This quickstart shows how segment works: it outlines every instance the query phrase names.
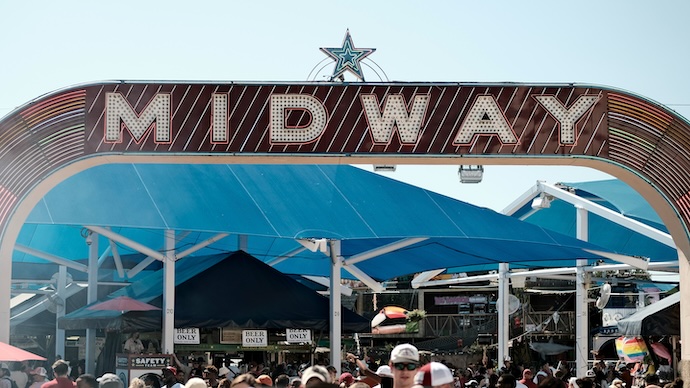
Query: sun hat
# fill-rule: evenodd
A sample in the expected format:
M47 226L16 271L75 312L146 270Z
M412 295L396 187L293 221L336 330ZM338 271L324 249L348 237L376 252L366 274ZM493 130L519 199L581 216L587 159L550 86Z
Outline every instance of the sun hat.
M414 380L415 384L427 387L440 386L446 384L450 384L454 383L454 378L452 373L448 367L439 362L431 362L421 367L415 376Z

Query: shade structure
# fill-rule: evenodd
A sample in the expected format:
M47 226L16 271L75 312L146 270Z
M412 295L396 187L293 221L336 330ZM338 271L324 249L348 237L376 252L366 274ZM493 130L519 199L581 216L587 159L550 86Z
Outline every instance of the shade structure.
M242 251L232 253L199 257L190 257L176 261L175 312L175 327L198 327L202 328L225 327L268 328L274 329L287 328L299 328L325 331L329 328L330 316L328 299L315 291ZM59 320L59 327L65 329L78 329L93 328L129 331L147 331L160 329L162 320L161 311L131 311L124 314L118 311L92 310L86 307L67 315ZM163 269L114 293L113 297L125 295L156 305L162 305ZM343 307L342 326L345 331L356 332L368 331L370 321ZM214 291L219 296L213 297Z
M680 335L680 291L658 301L617 322L618 330L620 334L627 336L657 336Z
M3 342L0 342L0 361L7 362L12 362L17 361L17 362L34 360L41 361L45 361L46 358L24 350Z
M96 310L119 311L125 312L126 311L144 311L161 310L160 307L154 306L147 303L136 300L127 296L119 296L112 299L97 303L88 307L89 310Z
M267 262L301 247L297 239L325 239L342 241L342 258L346 260L407 238L418 237L424 240L400 250L356 263L363 272L378 281L432 269L474 266L474 270L495 269L500 262L508 262L514 267L572 266L576 259L598 260L602 257L587 251L604 249L501 214L350 166L335 165L160 165L112 164L92 168L67 179L48 193L32 211L18 238L18 244L61 257L85 257L84 238L80 231L84 225L103 226L147 247L160 248L165 230L186 231L176 245L184 247L220 234L248 236L245 251ZM330 259L321 252L304 251L272 266L285 273L330 277ZM222 238L194 253L199 256L240 249L236 238ZM25 252L14 251L13 262L46 262ZM99 246L107 246L110 242L101 235ZM352 274L343 269L341 277L353 279ZM134 253L120 246L120 255Z

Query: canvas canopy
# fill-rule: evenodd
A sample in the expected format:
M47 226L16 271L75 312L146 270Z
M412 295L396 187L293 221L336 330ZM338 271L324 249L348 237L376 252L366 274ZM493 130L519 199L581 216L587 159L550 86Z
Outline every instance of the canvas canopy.
M198 327L202 328L233 327L268 328L272 329L295 328L318 330L329 330L329 302L327 298L244 252L238 251L229 255L225 254L202 257L190 257L176 261L175 314L175 327ZM161 330L161 311L129 312L93 310L86 306L59 319L59 327L65 329L76 329L95 328L128 331ZM112 294L113 297L126 295L136 300L158 306L162 306L163 270L154 273ZM368 330L370 321L343 307L342 329L351 332Z
M680 292L677 292L652 304L617 322L618 331L621 335L630 336L657 336L680 335Z

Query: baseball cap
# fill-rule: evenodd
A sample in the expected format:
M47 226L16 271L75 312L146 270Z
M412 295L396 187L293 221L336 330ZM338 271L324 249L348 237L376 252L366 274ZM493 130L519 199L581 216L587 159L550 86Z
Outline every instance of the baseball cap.
M417 348L410 344L399 344L392 350L390 360L393 363L404 362L419 363L419 354Z
M465 386L471 387L472 386L477 386L478 384L479 383L475 380L469 380L469 381L465 383Z
M585 377L588 378L592 378L596 377L596 373L591 369L590 369L586 371Z
M345 383L349 386L355 382L355 380L352 374L347 372L345 372L341 374L339 378L339 382L340 384Z
M272 387L273 386L273 382L271 377L270 376L266 374L262 374L256 378L256 383L266 386Z
M387 365L382 365L376 370L376 374L381 377L388 377L392 378L394 377L392 373L391 368Z
M308 383L310 379L315 378L319 379L322 382L326 383L330 381L330 376L326 368L322 366L318 365L314 365L309 367L303 372L301 380L304 385Z
M106 373L96 380L99 382L99 388L123 388L124 384L122 380L116 375L112 373Z
M454 378L449 368L440 362L431 362L421 367L415 376L414 380L415 384L427 387L440 386L446 384L450 384L454 383Z
M188 380L184 386L186 387L184 388L207 388L207 384L206 384L205 380L202 379L197 377L193 377Z
M175 367L171 366L167 366L161 369L163 373L167 370L171 371L173 374L177 374L177 369Z

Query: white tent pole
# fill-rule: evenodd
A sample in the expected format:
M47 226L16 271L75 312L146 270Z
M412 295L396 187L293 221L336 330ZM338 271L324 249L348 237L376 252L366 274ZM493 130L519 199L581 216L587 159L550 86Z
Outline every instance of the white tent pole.
M67 267L63 265L59 266L56 290L57 299L62 301L62 306L57 305L55 318L56 326L55 351L56 358L58 354L64 357L65 343L65 330L59 329L57 323L59 319L65 315L67 293L65 292L67 280Z
M509 329L508 321L509 317L509 305L508 301L509 289L509 276L508 278L509 267L509 263L499 263L498 292L499 297L497 302L498 318L498 362L499 368L504 366L504 361L508 353Z
M331 264L330 289L330 319L331 319L329 336L330 342L330 362L337 370L337 375L340 376L341 366L341 338L342 332L341 295L338 291L340 286L342 261L341 263L341 241L337 240L329 240Z
M175 230L165 230L165 239L164 273L163 296L163 322L162 347L164 353L171 354L174 352L174 329L175 285Z
M589 325L589 321L587 299L587 274L585 270L588 260L578 259L576 270L576 299L575 303L576 311L576 376L584 376L588 368L587 362L588 358L590 336L588 335ZM576 237L581 240L588 241L588 210L581 206L575 204L576 212Z
M89 244L87 239L88 249L88 277L87 300L87 304L91 304L96 302L98 298L98 281L99 239L97 234L94 234L91 239L91 243ZM85 373L94 374L95 370L96 352L96 330L91 328L86 329L85 350Z

